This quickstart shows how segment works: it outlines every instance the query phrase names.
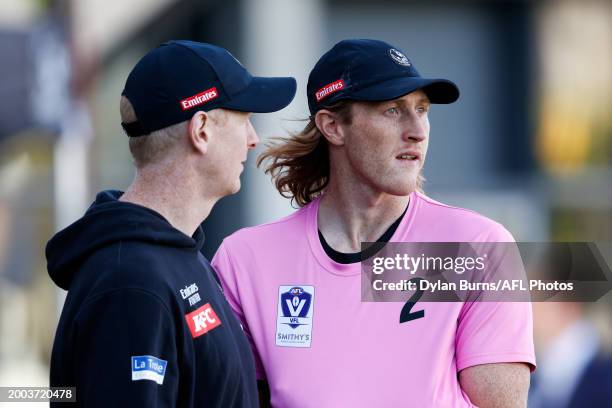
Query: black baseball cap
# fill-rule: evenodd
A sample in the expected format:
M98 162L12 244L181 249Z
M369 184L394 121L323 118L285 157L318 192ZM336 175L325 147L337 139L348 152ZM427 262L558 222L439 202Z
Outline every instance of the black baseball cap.
M285 107L292 101L296 91L296 80L291 77L253 77L232 54L223 48L209 44L184 40L177 40L167 42L150 51L138 62L129 75L122 94L132 103L138 122L121 123L128 136L141 136L191 118L195 112L222 108L247 112L275 112Z
M459 96L459 88L452 82L445 79L422 78L412 63L399 48L382 41L367 39L348 39L338 43L321 57L310 73L307 86L308 103L311 114L315 114L319 110L342 100L379 101L391 100L420 89L424 91L432 103L447 104L456 101Z

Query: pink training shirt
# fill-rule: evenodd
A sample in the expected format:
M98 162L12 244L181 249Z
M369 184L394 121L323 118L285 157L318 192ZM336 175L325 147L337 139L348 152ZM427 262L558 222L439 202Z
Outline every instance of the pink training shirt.
M293 214L276 222L240 230L224 240L212 262L220 276L228 301L241 321L253 348L258 378L267 380L270 385L272 406L279 407L467 407L473 406L459 385L457 373L464 368L485 363L524 362L535 368L531 305L527 303L448 303L418 302L412 311L425 310L425 317L399 324L399 315L404 303L379 303L361 302L361 264L338 264L327 256L318 239L317 214L319 203L317 199ZM411 195L408 209L390 242L513 242L512 236L503 226L473 211L447 206L416 192Z

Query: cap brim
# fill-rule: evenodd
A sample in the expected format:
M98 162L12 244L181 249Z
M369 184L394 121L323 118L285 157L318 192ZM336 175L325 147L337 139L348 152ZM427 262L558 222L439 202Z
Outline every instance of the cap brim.
M294 97L296 92L296 80L291 77L253 77L252 81L246 89L223 104L223 108L247 112L262 113L274 112L282 109L290 104Z
M349 98L352 99L370 101L382 101L394 99L410 93L417 90L423 90L428 97L431 103L440 104L447 104L455 102L459 97L459 89L453 82L443 79L435 79L415 77L401 77L374 84L354 92L351 92Z

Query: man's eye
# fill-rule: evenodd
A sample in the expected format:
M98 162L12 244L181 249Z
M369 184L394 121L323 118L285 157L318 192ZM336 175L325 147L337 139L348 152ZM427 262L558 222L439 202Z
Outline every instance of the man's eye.
M395 115L399 113L399 111L396 107L392 107L387 109L387 113L389 113L393 115Z
M424 113L428 111L428 107L424 106L420 106L422 107L418 107L417 110L418 113Z

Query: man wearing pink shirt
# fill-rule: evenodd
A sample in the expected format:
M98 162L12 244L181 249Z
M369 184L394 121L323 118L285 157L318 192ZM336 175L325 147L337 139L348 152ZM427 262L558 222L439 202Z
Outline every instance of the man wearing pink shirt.
M421 302L409 321L399 322L403 303L361 302L361 242L513 242L512 236L503 226L474 212L438 203L421 193L421 172L426 157L430 127L427 114L431 103L452 103L460 96L456 85L447 80L422 78L407 57L397 47L375 40L344 40L322 56L310 74L307 90L311 119L303 131L269 148L259 160L271 160L266 170L271 174L279 191L302 207L296 213L275 222L241 230L225 239L211 263L219 273L228 301L238 316L251 343L265 404L283 407L526 407L530 370L535 367L530 303L505 303Z

